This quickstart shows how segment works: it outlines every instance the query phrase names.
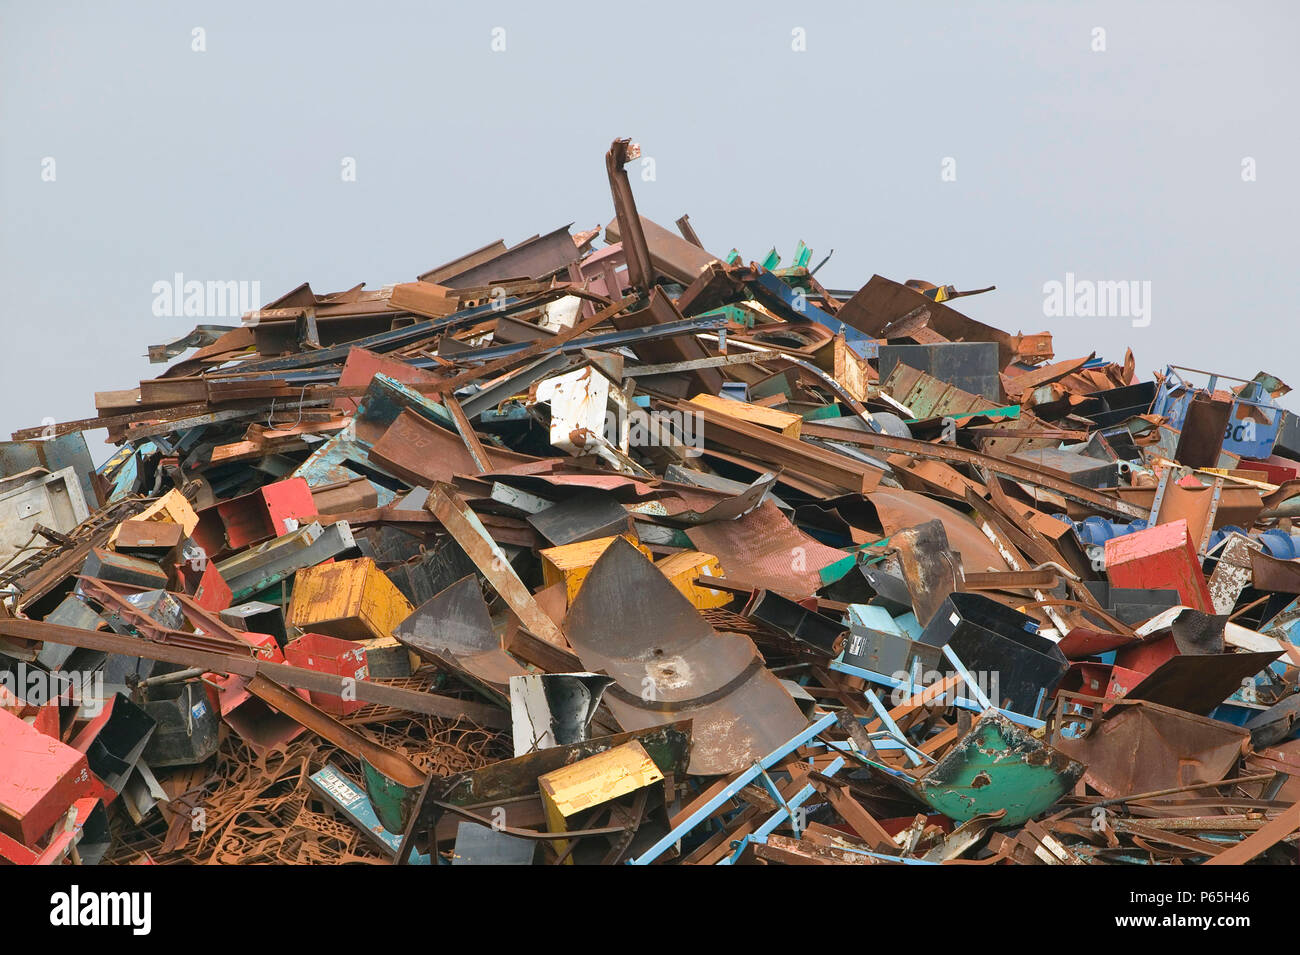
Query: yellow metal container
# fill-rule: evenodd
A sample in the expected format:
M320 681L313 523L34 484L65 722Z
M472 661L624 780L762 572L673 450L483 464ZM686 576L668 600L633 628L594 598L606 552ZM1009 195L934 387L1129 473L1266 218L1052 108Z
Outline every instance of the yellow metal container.
M538 777L538 783L551 832L567 832L567 819L576 814L663 780L664 776L639 742L634 740ZM567 841L558 840L554 844L556 853L561 856L567 849ZM574 864L571 856L565 860L566 864Z
M296 573L291 601L288 610L288 625L303 631L321 633L347 640L363 641L391 637L393 628L412 613L413 608L399 590L376 566L370 557L324 564L302 569Z
M561 582L565 584L568 603L571 605L585 577L597 560L617 537L611 536L539 550L542 561L544 582L547 586ZM623 535L649 558L651 552L629 535Z
M697 609L703 610L726 606L733 598L726 592L713 589L696 582L697 578L726 577L717 558L713 555L697 551L682 551L659 560L655 565Z

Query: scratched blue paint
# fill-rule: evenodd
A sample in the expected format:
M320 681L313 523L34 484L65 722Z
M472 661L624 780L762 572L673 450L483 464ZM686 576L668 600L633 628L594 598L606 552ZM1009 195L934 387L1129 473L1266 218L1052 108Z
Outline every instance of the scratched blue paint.
M454 420L446 408L391 377L376 373L358 404L357 420L379 430L391 425L404 410L409 410L450 430L455 430Z
M1259 382L1250 381L1241 386L1240 393L1235 395L1225 432L1222 449L1235 455L1258 459L1270 457L1282 423L1282 411ZM1183 379L1173 367L1167 366L1165 377L1152 404L1151 413L1167 417L1169 427L1181 431L1195 392L1213 392L1218 385L1217 376L1211 376L1206 388L1200 389Z
M655 844L637 857L627 860L626 865L648 865L702 822L709 818L735 795L786 756L826 730L836 722L836 713L827 713L811 724L794 737L736 776L721 790L681 821Z
M106 503L114 503L136 492L139 478L139 464L142 457L156 452L158 448L151 442L143 442L136 450L122 465L113 482L113 486Z
M344 429L321 445L290 476L303 478L310 487L320 487L370 476L369 472L387 475L387 471L371 461L369 456L370 446L361 440L351 437ZM383 507L392 503L396 497L396 492L370 480L378 495L378 506ZM399 483L394 476L394 483Z
M355 826L368 830L376 836L396 854L401 844L402 836L388 831L380 822L370 801L362 790L332 765L328 764L325 768L309 776L318 791L325 793L336 806ZM409 864L420 865L431 865L430 856L413 851L409 859Z
M1291 602L1260 628L1260 632L1279 641L1286 641L1300 648L1300 597ZM1284 677L1288 658L1284 657L1270 664L1269 669L1279 677Z
M788 819L797 836L802 828L798 818L791 819L791 810L796 812L816 791L812 784L807 784L782 805L752 833L737 841L732 842L733 853L719 861L719 865L734 865L743 853L746 846L752 843L765 844L770 834ZM845 764L844 758L838 756L823 771L824 776L833 777ZM779 791L775 789L766 773L764 773L765 786L777 801L782 800Z
M838 661L830 662L828 668L834 671L861 678L873 683L891 688L907 687L910 683L905 679L899 679L892 676ZM998 713L1015 723L1034 730L1045 726L1044 720L1000 708ZM987 700L980 700L965 696L958 696L952 699L953 705L975 712L985 712ZM967 688L973 695L979 687Z

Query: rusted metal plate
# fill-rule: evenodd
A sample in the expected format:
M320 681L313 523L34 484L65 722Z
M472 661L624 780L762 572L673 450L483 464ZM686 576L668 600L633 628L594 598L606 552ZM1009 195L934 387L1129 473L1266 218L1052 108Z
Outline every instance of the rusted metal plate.
M141 520L127 520L120 525L114 545L116 549L132 552L164 553L179 545L184 536L183 529L179 524L161 521Z
M1074 722L1066 715L1050 740L1053 746L1088 766L1083 780L1100 794L1111 798L1222 780L1230 773L1249 745L1249 733L1239 727L1149 702L1124 700L1113 704L1104 718ZM1062 693L1060 702L1070 702L1075 697ZM1077 733L1086 725L1086 735L1064 735L1071 731Z
M969 572L1005 571L1009 568L1003 556L969 517L953 508L914 492L891 488L880 488L867 495L878 516L884 536L889 537L908 527L916 526L932 520L939 520L955 554L960 555L962 568Z
M1080 659L1110 651L1134 642L1136 638L1132 636L1096 630L1086 627L1075 627L1057 645L1067 657L1073 659Z
M1271 556L1261 551L1251 550L1250 557L1253 586L1258 590L1272 591L1295 594L1300 594L1300 560L1285 560Z
M461 437L454 431L445 429L410 410L404 410L374 446L370 453L371 458L383 468L415 485L424 486L436 481L449 482L456 474L479 474L479 468ZM487 461L493 468L505 468L537 460L532 456L497 448L484 448Z
M1244 680L1257 674L1282 655L1280 650L1276 652L1192 654L1181 654L1166 661L1129 690L1125 698L1147 700L1193 713L1207 714L1242 687Z
M507 249L502 249L495 245L487 247L487 251L496 254L479 256L471 254L471 259L432 270L420 276L422 281L430 281L455 290L487 285L499 280L523 277L540 278L565 270L570 262L577 258L577 250L570 232L571 224L519 243ZM467 266L455 272L462 265Z
M695 244L675 235L669 230L640 215L638 221L651 262L657 272L687 287L713 263L718 262L718 258ZM622 241L622 219L617 217L605 227L606 240L612 243Z
M960 583L960 556L954 553L945 533L943 523L937 519L901 531L891 537L891 545L897 548L918 621L923 626L928 623L948 595L958 588Z
M874 338L889 338L892 325L922 309L930 311L929 326L951 340L996 342L999 347L999 368L1005 368L1014 355L1010 336L1006 333L978 322L902 284L876 275L839 309L836 318Z
M766 589L794 597L803 597L814 593L822 584L819 570L845 559L848 555L843 551L823 545L794 526L771 501L766 501L756 509L735 521L720 521L687 529L686 533L696 549L716 556L726 571L728 581L749 589Z
M495 258L506 251L505 240L498 239L442 265L433 267L418 276L420 281L437 284L441 284L444 279L459 275Z

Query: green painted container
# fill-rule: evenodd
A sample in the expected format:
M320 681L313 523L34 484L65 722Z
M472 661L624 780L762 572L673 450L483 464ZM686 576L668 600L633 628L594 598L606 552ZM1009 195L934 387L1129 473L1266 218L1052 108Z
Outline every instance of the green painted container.
M1036 738L1026 729L991 710L981 715L972 728L914 787L919 797L937 811L958 822L964 822L975 816L1005 808L1008 814L998 823L999 828L1017 827L1048 809L1073 787L1085 772L1085 766Z

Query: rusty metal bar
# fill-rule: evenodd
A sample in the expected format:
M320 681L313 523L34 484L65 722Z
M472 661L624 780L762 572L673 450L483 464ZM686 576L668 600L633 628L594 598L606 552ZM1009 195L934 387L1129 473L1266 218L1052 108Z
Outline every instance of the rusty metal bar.
M568 648L568 642L561 630L541 608L511 567L507 559L477 516L460 497L452 485L435 484L430 493L426 506L438 518L521 621L534 635L558 647Z
M443 403L451 414L457 430L461 437L479 473L484 473L491 470L491 464L488 459L486 451L461 406L452 394L448 393L444 396Z
M409 787L421 786L427 777L415 764L401 754L375 743L259 672L247 684L248 691L274 708L350 754L364 759L390 779Z
M50 642L200 668L206 671L252 677L261 674L284 686L338 695L343 689L342 678L330 674L262 660L254 656L241 657L168 645L102 631L93 631L25 619L0 618L0 635L35 642ZM505 728L510 724L508 718L499 708L470 700L463 700L362 680L354 684L358 701L454 720L463 717L486 727Z
M868 447L894 451L915 456L983 467L995 473L1057 492L1063 496L1106 512L1136 519L1148 519L1151 513L1148 509L1054 477L1050 477L1031 467L1014 464L998 458L965 449L880 433L870 433L806 422L802 429L803 436L818 437Z

